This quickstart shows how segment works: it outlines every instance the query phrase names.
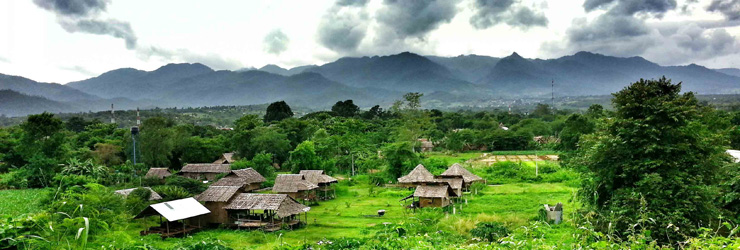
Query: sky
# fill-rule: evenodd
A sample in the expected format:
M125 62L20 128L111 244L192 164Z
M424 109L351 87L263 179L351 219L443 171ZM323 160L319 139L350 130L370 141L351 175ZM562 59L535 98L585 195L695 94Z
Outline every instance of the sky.
M472 54L505 57L515 52L527 58L554 58L583 51L623 57L640 56L662 65L685 65L694 63L712 68L740 68L740 0L310 0L210 0L1 0L0 5L0 73L23 76L38 81L64 83L90 78L118 68L153 70L168 63L202 63L214 69L233 70L275 64L285 68L314 64L320 65L347 56L389 55L407 51L424 55L453 56Z

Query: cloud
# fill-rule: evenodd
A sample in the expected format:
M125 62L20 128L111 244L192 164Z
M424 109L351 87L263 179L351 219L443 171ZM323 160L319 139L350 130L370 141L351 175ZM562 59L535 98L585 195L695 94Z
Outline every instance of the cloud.
M61 69L76 72L80 73L87 76L93 76L98 75L94 73L85 68L78 65L75 66L64 66L58 67Z
M418 0L414 1L400 0L385 0L382 8L376 12L377 20L381 27L379 29L381 40L394 39L418 38L422 39L430 32L438 28L441 24L450 22L459 10L455 7L459 0Z
M358 47L366 35L369 22L370 21L365 7L367 0L352 1L346 0L338 0L326 13L322 18L318 26L317 35L318 42L325 47L337 52L350 53L356 51Z
M266 35L263 41L264 50L268 53L278 55L287 50L288 45L290 41L287 35L281 31L281 30L277 29L272 31Z
M201 63L214 69L220 70L224 69L229 70L236 70L244 67L244 65L238 60L231 58L226 58L214 53L202 54L194 52L187 49L178 49L172 50L155 46L139 46L136 50L137 54L141 59L148 60L152 57L156 57L169 62L180 61L178 62Z
M505 23L511 26L526 29L535 26L548 26L548 19L542 12L536 12L530 8L522 5L519 0L476 0L474 5L475 13L470 19L471 25L478 29L485 29L500 23Z
M60 21L61 26L68 32L74 33L75 32L81 32L102 35L108 35L125 40L127 49L134 49L137 45L137 38L129 23L111 19L109 20L97 20L91 19L89 20L78 20L74 21L66 20Z
M723 14L727 19L732 20L740 20L740 0L713 0L707 8L708 11L715 12L719 12Z
M584 3L584 9L588 12L598 9L609 9L610 14L628 15L630 16L638 13L651 14L661 17L665 12L676 9L677 5L676 0L586 0Z
M113 19L103 20L99 19L100 14L106 11L109 0L34 0L33 2L41 8L52 12L56 14L58 23L69 33L79 32L100 35L107 35L124 40L128 49L136 49L138 39L129 23Z
M10 63L10 60L1 56L0 57L0 62L9 63Z

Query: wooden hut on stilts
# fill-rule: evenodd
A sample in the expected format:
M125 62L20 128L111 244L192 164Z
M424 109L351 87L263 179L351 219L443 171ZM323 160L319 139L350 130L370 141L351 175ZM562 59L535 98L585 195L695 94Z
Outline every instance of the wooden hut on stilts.
M136 216L134 219L158 215L160 218L160 225L158 226L149 228L141 232L141 235L156 234L160 234L162 238L181 236L197 230L201 228L200 220L202 215L208 214L211 212L192 197L183 199L159 203L150 205Z
M324 200L332 199L336 197L335 191L332 185L339 182L338 180L324 173L324 170L302 170L298 173L304 175L305 179L310 182L318 186L317 193L319 199Z
M280 230L285 227L292 229L299 227L307 222L307 213L311 208L301 204L286 194L243 193L238 195L225 207L237 228L260 229L269 232ZM305 215L303 220L300 218L302 213Z

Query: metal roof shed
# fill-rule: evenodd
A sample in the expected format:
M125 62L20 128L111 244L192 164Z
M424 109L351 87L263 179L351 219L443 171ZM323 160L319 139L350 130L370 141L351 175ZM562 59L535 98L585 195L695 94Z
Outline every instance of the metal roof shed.
M210 213L208 209L193 198L187 198L154 204L151 205L138 214L135 218L141 218L154 215L160 215L169 221L175 221L194 217Z

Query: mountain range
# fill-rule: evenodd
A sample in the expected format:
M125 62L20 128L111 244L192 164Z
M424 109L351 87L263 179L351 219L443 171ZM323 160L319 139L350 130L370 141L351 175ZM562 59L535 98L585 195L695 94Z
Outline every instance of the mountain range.
M286 69L273 64L257 69L251 68L233 71L214 70L200 63L169 64L152 71L124 68L110 71L89 79L62 84L37 82L23 77L0 74L0 90L12 90L0 92L0 114L11 116L30 114L45 110L53 112L73 112L108 109L111 103L122 109L158 107L186 107L259 104L282 100L294 105L319 109L326 109L339 100L352 99L360 106L367 107L378 104L388 105L408 92L421 92L426 94L423 99L426 107L443 108L452 105L477 105L493 99L536 98L549 97L553 91L559 96L602 95L612 93L641 78L652 79L665 76L683 84L683 90L706 94L740 94L740 68L712 69L694 64L683 66L661 66L640 57L621 58L586 52L553 59L527 59L515 53L503 58L474 55L463 55L455 57L424 56L408 52L393 55L365 57L345 57L323 65L309 65Z

